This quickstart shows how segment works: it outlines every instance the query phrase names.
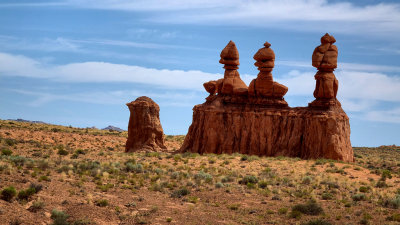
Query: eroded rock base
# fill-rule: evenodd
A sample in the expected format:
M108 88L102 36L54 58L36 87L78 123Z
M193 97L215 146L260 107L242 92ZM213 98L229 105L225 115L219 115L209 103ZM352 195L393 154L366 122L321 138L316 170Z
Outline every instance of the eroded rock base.
M202 154L205 153L226 154L236 153L264 156L278 156L299 157L305 159L325 158L350 162L354 161L350 138L350 126L348 117L339 104L328 104L329 108L316 106L291 108L284 104L278 106L249 103L234 103L225 101L223 96L217 95L205 103L194 107L193 122L189 130L183 145L179 151L184 152L188 151Z

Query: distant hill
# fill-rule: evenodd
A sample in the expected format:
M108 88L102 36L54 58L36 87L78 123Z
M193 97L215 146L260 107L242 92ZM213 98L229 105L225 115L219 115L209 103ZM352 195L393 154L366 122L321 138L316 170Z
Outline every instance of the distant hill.
M20 118L15 120L13 119L9 119L10 121L23 122L33 123L42 124L49 124L42 121L33 121L21 119Z
M126 130L123 130L123 129L110 125L106 127L101 130L109 130L122 132Z

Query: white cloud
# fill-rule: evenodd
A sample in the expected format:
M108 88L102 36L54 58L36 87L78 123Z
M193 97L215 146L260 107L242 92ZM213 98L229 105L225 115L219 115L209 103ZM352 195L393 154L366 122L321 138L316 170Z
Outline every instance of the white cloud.
M115 64L103 62L92 62L74 63L63 65L48 65L24 56L15 55L4 53L0 53L0 76L17 76L39 78L44 78L55 81L64 82L129 82L157 86L174 89L184 89L203 90L202 84L207 81L221 78L224 75L218 74L214 74L197 71L170 70L164 69L161 70L150 68L120 64Z
M400 30L400 4L388 3L371 4L364 6L358 6L349 2L332 2L325 0L283 0L279 1L269 0L225 0L221 1L205 0L196 0L192 1L180 0L165 1L163 0L140 0L136 1L124 0L69 0L69 4L78 7L109 10L138 11L157 11L157 14L152 14L147 20L166 23L222 25L239 25L261 27L270 27L300 30L315 31L328 30L332 32L342 33L382 35L398 34Z
M88 83L115 82L144 84L160 90L169 90L168 96L175 96L176 100L163 103L190 105L190 100L184 102L177 100L186 98L180 93L193 93L199 91L205 93L202 84L207 81L222 78L223 74L215 74L198 71L190 71L147 68L138 66L100 62L92 62L74 63L62 65L50 65L22 56L0 53L0 76L19 76L46 79L57 82L79 82ZM383 102L390 102L396 108L400 103L400 76L389 76L383 73L347 70L343 69L335 72L339 82L338 98L342 103L344 109L351 112L370 112L363 117L371 120L379 115L383 115L383 111L376 110L375 106ZM304 72L292 69L288 74L281 76L276 81L289 87L288 96L296 96L311 97L315 87L314 72ZM21 94L37 95L37 100L31 104L38 105L57 100L85 101L100 104L105 101L114 101L122 96L126 96L127 92L105 93L85 93L69 95L61 95L21 92ZM241 78L248 84L256 76L242 73ZM159 95L154 93L142 91L132 95L148 95L159 98L166 93ZM387 112L387 120L396 120L397 110ZM371 70L378 69L379 65L371 66ZM364 68L360 63L360 68Z
M28 103L29 106L38 107L51 102L58 101L66 101L81 102L93 104L110 105L122 105L140 96L147 96L160 101L156 101L161 105L166 106L191 106L193 105L191 101L196 98L196 94L193 92L187 92L183 94L172 91L164 91L160 93L150 91L142 90L128 90L93 92L74 93L62 94L56 94L48 92L38 91L30 91L18 89L6 89L6 91L10 91L16 93L26 95L36 98Z
M337 71L348 71L369 72L395 72L400 73L400 67L398 66L377 65L373 64L367 64L351 63L339 62ZM285 66L303 68L311 69L316 70L316 68L312 67L311 62L303 61L278 60L274 63L279 66Z
M365 119L372 121L386 122L391 123L400 123L400 107L394 109L382 111L380 110L367 112L365 116Z
M238 25L258 27L270 27L303 31L328 31L338 33L348 33L360 35L377 35L391 37L400 32L400 3L385 3L358 5L354 4L349 1L334 2L326 0L226 0L217 1L213 0L171 0L167 1L163 0L66 0L53 3L49 2L29 3L1 3L0 7L57 7L61 6L92 9L149 12L156 12L142 15L145 20L166 23L219 25Z

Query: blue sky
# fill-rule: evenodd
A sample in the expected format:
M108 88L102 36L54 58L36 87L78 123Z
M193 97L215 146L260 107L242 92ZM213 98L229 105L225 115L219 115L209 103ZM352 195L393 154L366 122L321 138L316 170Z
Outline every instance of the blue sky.
M221 78L224 70L218 62L220 52L231 39L236 43L240 56L239 74L247 84L258 74L252 57L267 40L276 54L276 64L273 74L275 80L290 88L285 97L291 107L306 106L313 98L315 68L311 67L311 56L321 37L327 32L336 38L339 51L339 65L335 73L339 81L338 97L350 119L352 145L359 146L400 145L400 2L370 0L362 1L294 0L223 0L219 1L151 0L136 1L126 0L70 0L48 1L15 1L1 0L0 8L0 119L20 118L81 127L95 126L101 128L112 125L127 129L129 111L125 104L143 95L153 98L160 106L161 123L166 134L185 134L192 120L192 106L203 103L207 95L202 86L203 82Z

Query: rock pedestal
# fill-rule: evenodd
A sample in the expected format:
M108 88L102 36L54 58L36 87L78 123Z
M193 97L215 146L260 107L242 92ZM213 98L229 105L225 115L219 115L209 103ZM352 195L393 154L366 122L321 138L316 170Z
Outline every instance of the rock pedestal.
M205 103L193 107L193 120L180 151L182 152L211 153L220 154L225 153L229 154L237 152L239 153L263 156L280 156L299 157L305 159L325 158L350 162L354 161L353 152L350 140L350 126L348 117L341 107L336 98L337 88L331 93L327 93L325 86L334 87L335 82L330 82L329 75L324 74L322 79L317 78L317 86L323 84L317 89L322 89L323 96L317 91L315 104L308 107L299 107L293 108L289 107L283 97L287 91L287 87L273 81L271 73L275 56L268 42L264 48L259 50L253 58L257 61L255 64L261 72L250 84L247 95L242 95L221 93L216 81L207 82L204 86L210 94ZM336 58L322 56L323 62L328 58L332 68ZM330 45L327 51L335 48ZM322 73L330 73L324 69ZM336 84L338 88L336 77Z
M131 102L126 104L129 108L130 112L130 116L128 128L128 137L125 150L127 152L133 152L141 150L150 151L157 151L166 149L165 144L164 146L163 131L159 117L159 106L151 99L145 96L142 96Z

